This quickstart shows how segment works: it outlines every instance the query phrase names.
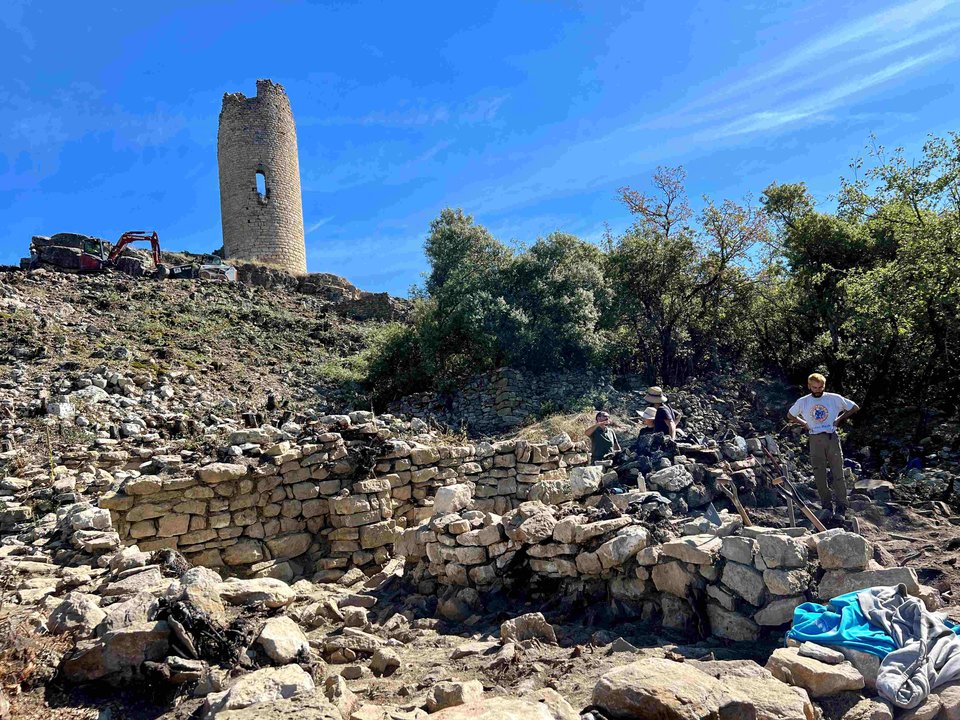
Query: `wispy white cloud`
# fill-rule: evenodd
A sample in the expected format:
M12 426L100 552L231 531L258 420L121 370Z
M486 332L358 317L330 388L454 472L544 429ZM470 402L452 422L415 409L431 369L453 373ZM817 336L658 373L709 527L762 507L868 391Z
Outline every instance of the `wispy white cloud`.
M327 216L329 217L324 217L317 221L313 223L305 229L305 234L309 234L313 232L334 219L334 216Z
M823 115L845 100L891 80L899 76L942 59L951 54L951 49L942 49L895 63L864 77L832 87L791 105L777 109L757 111L717 129L713 134L716 137L732 136L771 130L789 124Z
M459 104L437 103L426 103L422 101L406 101L399 103L396 107L376 109L359 116L345 115L315 116L306 116L297 119L297 125L305 126L415 127L450 124L461 125L471 125L487 123L494 120L501 107L509 99L505 94L496 96L476 98Z
M909 0L837 27L827 27L804 43L737 72L740 79L717 78L716 89L676 110L654 113L580 142L563 144L514 174L512 183L499 178L496 186L480 183L472 189L473 197L464 205L478 212L498 213L524 206L544 198L612 186L657 164L679 162L692 156L716 150L721 144L742 143L761 133L777 132L802 123L806 125L861 119L863 114L853 112L855 103L882 88L895 86L905 78L960 57L960 3L947 0ZM893 115L903 116L902 108L891 108L890 113L875 115L873 121Z
M826 32L791 50L774 60L768 69L747 68L748 76L741 80L724 84L722 88L691 103L690 108L700 107L733 97L787 75L818 64L837 51L849 51L860 43L885 44L891 35L898 36L929 20L951 5L952 0L912 0L875 13Z

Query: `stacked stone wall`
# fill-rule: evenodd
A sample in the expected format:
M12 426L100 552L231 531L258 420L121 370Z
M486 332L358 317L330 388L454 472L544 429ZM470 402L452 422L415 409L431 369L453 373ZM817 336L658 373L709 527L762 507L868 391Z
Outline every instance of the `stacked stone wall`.
M590 597L614 603L630 616L659 619L667 627L693 629L706 622L715 636L746 641L789 623L794 607L810 599L822 600L863 587L901 583L933 604L936 595L918 584L914 570L877 566L870 546L861 536L837 530L810 536L806 530L744 527L740 517L722 512L719 526L700 516L670 520L672 509L685 508L691 494L707 503L710 477L741 474L745 483L761 463L757 440L743 440L716 448L684 446L671 465L636 474L627 487L618 473L588 463L585 447L562 435L545 444L522 441L437 446L395 438L367 412L329 417L323 429L293 442L271 428L233 432L223 460L187 470L176 456L154 455L126 478L121 487L100 497L122 541L144 549L175 548L196 564L220 568L237 575L289 579L302 573L322 581L334 581L349 573L373 574L383 569L393 557L404 557L409 576L423 594L542 588L568 597ZM135 467L137 459L105 447L100 459Z
M839 594L877 585L903 584L936 610L936 592L919 584L914 570L900 567L882 568L874 562L872 546L859 535L837 529L811 536L805 529L744 527L739 517L722 514L719 527L696 519L682 525L682 536L656 542L653 529L626 513L595 520L583 513L565 514L538 502L526 502L500 518L467 507L436 516L406 531L397 548L405 554L421 592L447 594L444 589L469 588L482 592L511 588L521 582L525 589L545 584L561 597L591 597L620 606L624 615L658 620L666 627L691 631L706 619L712 635L734 641L757 640L765 631L787 627L797 606L810 600L826 601Z
M227 259L254 259L270 263L298 275L306 272L306 257L296 131L289 100L282 86L267 80L257 80L257 96L248 99L241 93L225 94L219 120L218 157L224 250ZM262 195L257 187L257 172L264 175L265 191Z
M211 567L228 567L238 574L287 576L318 571L323 579L335 579L351 568L379 568L391 557L393 544L403 529L433 516L433 499L439 487L464 483L477 494L476 505L501 514L520 504L535 486L589 460L583 446L563 437L559 445L513 441L490 444L429 446L412 441L379 438L377 425L364 421L370 413L354 413L357 422L337 416L349 432L321 432L295 443L263 430L236 431L229 441L233 455L228 462L209 463L187 472L179 464L153 458L114 491L101 495L100 506L111 510L114 525L125 544L137 544L142 550L177 549L193 563ZM374 447L373 473L365 471L362 455ZM115 460L135 465L127 456Z

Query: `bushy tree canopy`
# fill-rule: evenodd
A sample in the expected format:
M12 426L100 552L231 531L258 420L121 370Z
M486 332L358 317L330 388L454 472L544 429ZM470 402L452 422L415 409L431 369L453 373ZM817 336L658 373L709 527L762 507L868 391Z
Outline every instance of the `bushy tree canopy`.
M502 364L538 370L606 366L620 372L640 373L651 382L680 383L693 374L731 366L763 373L781 373L799 381L814 369L829 371L831 386L871 403L906 394L920 406L954 410L960 382L960 135L930 139L920 160L909 162L901 149L890 153L875 145L866 159L854 162L856 180L842 182L835 212L820 210L803 183L772 183L762 194L760 203L704 200L696 213L687 198L683 168L658 168L647 190L623 187L618 194L636 220L630 228L601 247L557 231L526 246L512 247L500 242L462 210L445 209L432 223L424 247L431 269L422 287L414 291L416 307L412 324L390 330L373 363L370 381L382 398L448 384Z

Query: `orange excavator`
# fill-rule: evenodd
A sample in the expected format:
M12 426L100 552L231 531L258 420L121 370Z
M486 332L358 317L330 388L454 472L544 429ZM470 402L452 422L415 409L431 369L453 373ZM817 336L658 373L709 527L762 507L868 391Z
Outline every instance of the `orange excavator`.
M168 269L161 263L159 237L156 231L150 233L140 230L124 232L105 258L104 254L107 243L92 239L85 242L81 250L80 263L80 270L94 272L114 267L126 246L134 242L147 241L151 243L152 255L155 269L154 276L163 279L168 276Z

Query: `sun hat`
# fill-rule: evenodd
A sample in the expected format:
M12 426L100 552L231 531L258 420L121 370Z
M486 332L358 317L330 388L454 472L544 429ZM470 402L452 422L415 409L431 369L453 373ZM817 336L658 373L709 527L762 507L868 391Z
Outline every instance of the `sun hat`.
M641 420L654 420L656 416L657 412L656 408L652 407L648 407L637 417Z
M656 404L666 402L667 398L659 386L650 386L648 389L644 398L645 402Z

